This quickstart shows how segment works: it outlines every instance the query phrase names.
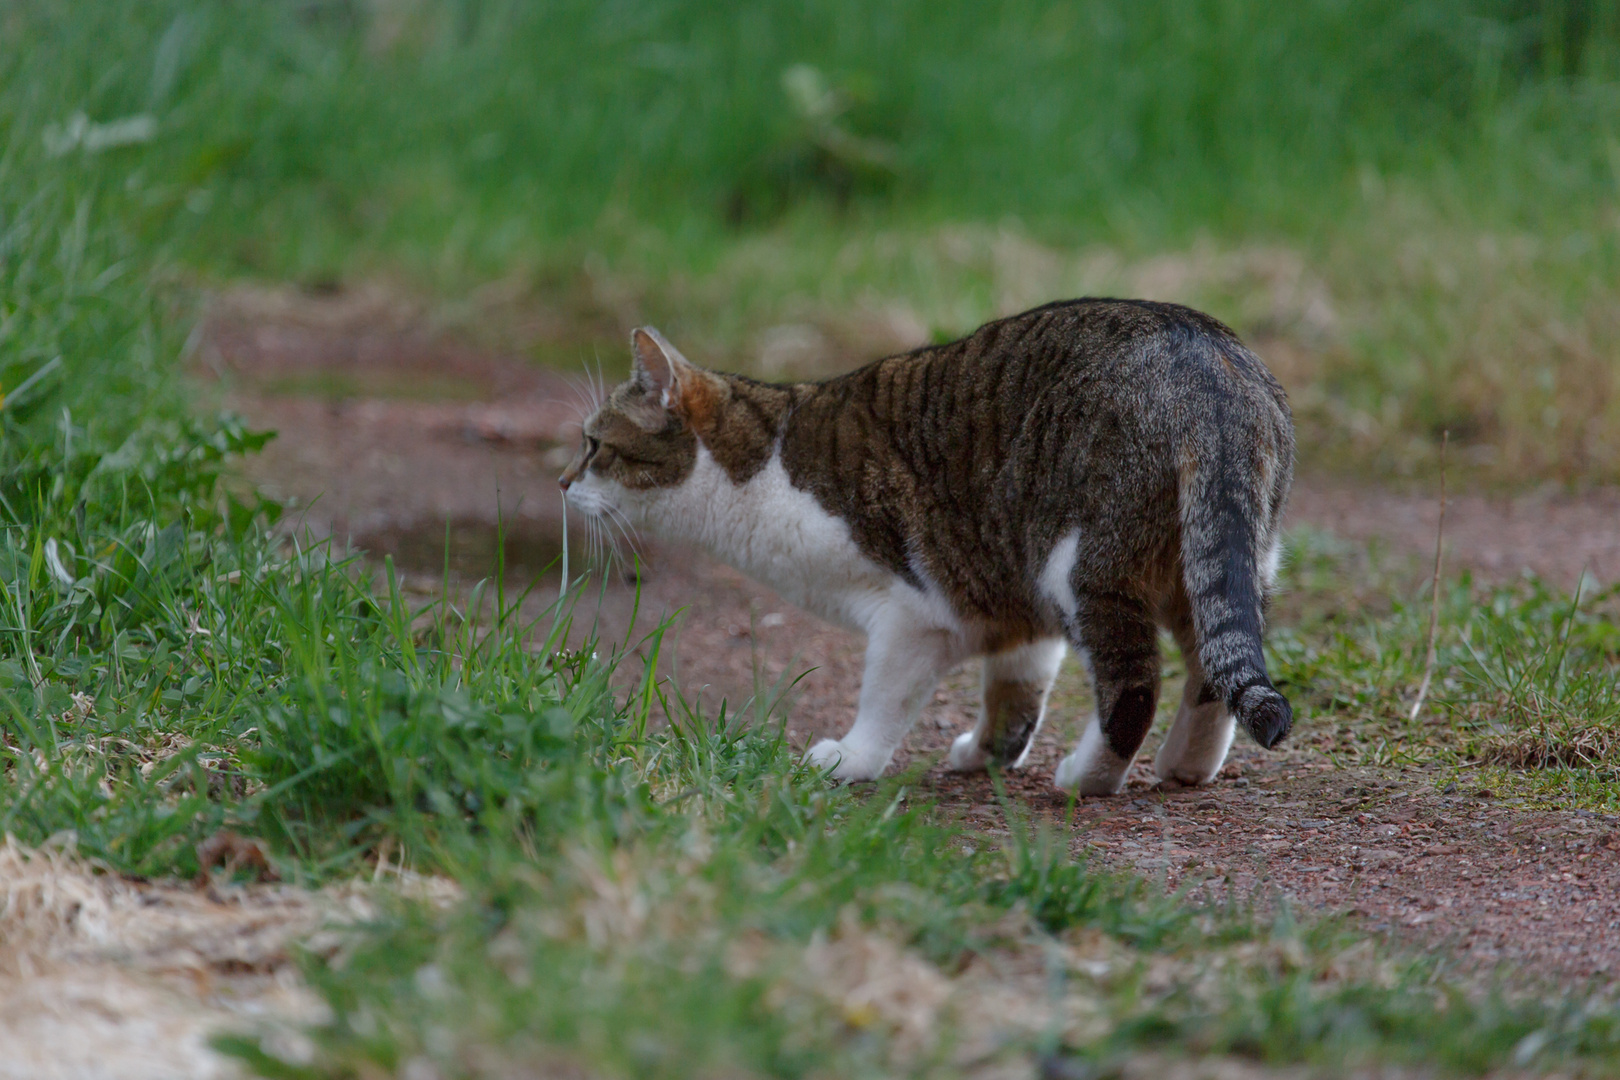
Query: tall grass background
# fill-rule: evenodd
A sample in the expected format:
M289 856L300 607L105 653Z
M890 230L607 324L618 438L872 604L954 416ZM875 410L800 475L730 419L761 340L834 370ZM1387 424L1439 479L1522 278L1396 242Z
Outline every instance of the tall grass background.
M0 162L9 318L0 348L0 385L15 387L59 353L65 367L32 390L36 428L90 388L108 438L159 408L177 349L195 287L243 276L324 286L383 276L436 296L464 296L501 279L532 303L613 283L612 319L651 314L683 331L713 361L748 366L760 326L869 298L913 306L929 335L956 334L1012 305L1086 289L1143 289L1131 274L1086 274L1083 252L1107 249L1129 261L1196 249L1285 248L1325 287L1337 319L1302 331L1244 295L1274 287L1264 272L1185 276L1157 291L1211 308L1250 335L1303 338L1305 360L1271 349L1300 405L1308 461L1394 475L1430 468L1439 431L1451 430L1483 477L1583 482L1620 477L1620 388L1611 358L1619 342L1615 197L1620 160L1620 18L1610 0L1380 0L1273 5L1241 0L755 5L397 0L109 5L12 1L1 12ZM1006 261L938 242L943 230L988 226L1063 259L1029 262L1021 288L1005 288Z
M1051 237L1181 239L1194 232L1310 234L1325 229L1371 176L1409 177L1468 212L1543 224L1613 197L1620 21L1612 3L1520 0L1269 4L1241 0L883 5L759 3L739 12L700 3L315 2L294 4L9 4L4 20L7 40L4 103L10 160L40 164L52 125L144 115L157 121L152 139L110 154L64 153L40 176L104 196L147 237L175 238L189 256L217 269L273 274L339 272L350 264L340 245L486 272L628 219L694 237L765 220L802 200L853 201L878 213L980 220L1017 216ZM824 137L831 124L888 149L874 163ZM800 64L815 68L821 94L783 81Z

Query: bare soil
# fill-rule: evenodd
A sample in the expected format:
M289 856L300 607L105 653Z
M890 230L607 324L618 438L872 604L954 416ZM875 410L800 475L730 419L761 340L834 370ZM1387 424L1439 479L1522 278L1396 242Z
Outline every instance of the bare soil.
M1071 828L1075 846L1106 865L1134 869L1194 897L1272 904L1283 898L1303 912L1340 913L1476 968L1504 962L1537 979L1569 983L1620 978L1620 817L1529 810L1468 786L1439 795L1435 776L1413 771L1338 768L1304 730L1280 753L1240 742L1218 781L1203 789L1167 790L1139 763L1123 796L1072 803L1049 786L1053 766L1075 739L1088 696L1076 664L1068 664L1027 769L1009 779L1008 788L1027 809ZM570 380L512 355L480 352L409 319L386 319L347 298L244 293L223 298L207 325L202 354L228 405L281 435L245 471L263 489L297 503L296 520L314 531L396 559L418 589L431 589L444 572L447 527L452 575L464 581L493 571L497 520L504 521L507 572L521 581L543 575L560 548L562 506L553 480L570 453L587 400L584 379ZM793 689L789 725L796 740L841 734L854 715L863 642L790 607L769 590L695 552L642 542L638 633L681 611L675 635L662 654L663 671L711 712L724 699L734 709L761 688L808 671ZM1454 496L1447 515L1447 564L1496 581L1531 571L1567 588L1586 572L1607 583L1620 578L1620 490L1578 495ZM1295 490L1289 519L1398 554L1432 553L1438 508L1434 499L1306 476ZM963 668L947 678L894 765L920 770L919 786L994 832L1006 826L987 777L954 775L942 769L943 751L976 714L977 673ZM633 649L645 647L629 628L638 590L616 573L579 614Z

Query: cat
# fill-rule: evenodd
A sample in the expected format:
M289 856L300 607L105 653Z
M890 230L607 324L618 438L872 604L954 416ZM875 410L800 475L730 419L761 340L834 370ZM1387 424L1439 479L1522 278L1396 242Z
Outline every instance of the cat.
M866 634L865 668L856 717L847 735L811 746L808 759L845 781L879 777L946 671L967 658L983 656L983 703L974 729L953 741L947 760L957 770L1020 766L1027 756L1067 645L1073 645L1091 670L1097 710L1054 775L1057 787L1084 795L1116 794L1155 717L1160 679L1157 628L1169 629L1189 670L1178 712L1153 765L1158 776L1188 785L1208 784L1222 767L1238 722L1261 746L1272 748L1291 730L1292 708L1268 678L1261 642L1264 612L1278 566L1280 517L1293 479L1294 432L1285 392L1259 359L1221 322L1187 307L1146 301L1083 299L1055 303L987 324L961 340L895 355L822 382L777 385L695 367L650 326L632 331L633 373L585 421L581 448L559 480L569 506L588 514L620 514L666 538L696 543L816 615Z

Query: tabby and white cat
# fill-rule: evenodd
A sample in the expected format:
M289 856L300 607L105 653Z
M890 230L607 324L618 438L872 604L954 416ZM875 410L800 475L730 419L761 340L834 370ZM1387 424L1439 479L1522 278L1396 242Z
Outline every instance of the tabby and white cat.
M1019 765L1028 753L1067 643L1089 662L1098 710L1055 774L1058 787L1088 795L1116 793L1155 716L1160 679L1157 627L1169 628L1189 673L1179 710L1154 764L1157 775L1189 784L1210 782L1224 762L1236 721L1268 749L1290 731L1292 709L1268 678L1260 644L1266 593L1276 572L1280 516L1291 485L1294 435L1285 393L1257 357L1221 322L1182 306L1147 302L1087 299L1052 304L986 325L960 341L894 356L825 382L774 385L694 367L651 327L633 331L634 372L585 423L582 449L559 480L570 505L588 514L620 513L666 538L694 542L819 616L867 634L865 670L855 722L844 738L816 743L808 756L840 779L880 776L944 672L967 657L983 656L983 706L975 729L954 741L948 761L957 770Z

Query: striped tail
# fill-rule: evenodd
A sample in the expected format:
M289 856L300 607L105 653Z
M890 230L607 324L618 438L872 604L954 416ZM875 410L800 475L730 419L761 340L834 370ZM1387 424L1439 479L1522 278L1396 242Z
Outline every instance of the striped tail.
M1235 452L1232 443L1243 437L1218 420L1200 441L1202 445L1182 472L1180 499L1184 580L1190 601L1199 654L1209 693L1225 703L1237 722L1263 747L1272 748L1288 734L1292 723L1292 706L1268 679L1262 647L1264 600L1260 566L1261 546L1274 540L1266 482L1249 455Z

